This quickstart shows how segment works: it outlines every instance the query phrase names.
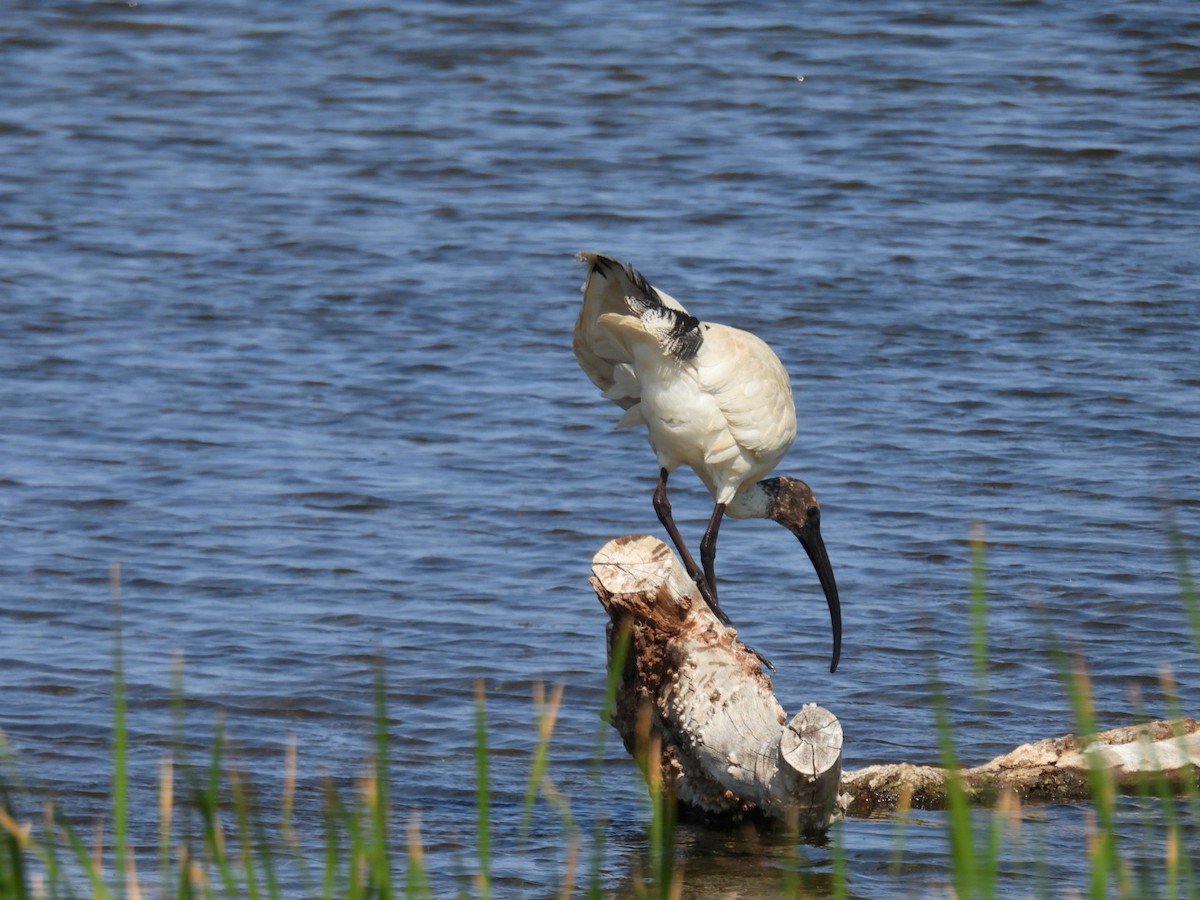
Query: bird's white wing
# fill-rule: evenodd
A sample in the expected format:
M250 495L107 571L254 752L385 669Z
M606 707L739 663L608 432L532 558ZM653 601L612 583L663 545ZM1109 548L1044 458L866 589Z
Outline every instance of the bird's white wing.
M583 303L575 325L573 347L578 362L590 379L607 397L626 409L636 405L640 396L640 386L633 368L628 339L619 334L611 327L612 319L602 323L602 316L611 315L632 319L627 325L634 326L641 320L633 315L627 296L656 307L660 305L687 314L682 305L667 294L651 286L634 268L602 254L584 252L577 255L578 260L589 268L583 289Z
M796 434L796 417L789 376L780 360L767 344L752 333L714 323L702 323L704 343L695 360L695 376L700 389L714 398L724 417L730 436L740 448L758 461L773 467L791 444Z
M788 374L770 347L752 334L731 327L699 321L689 315L672 310L646 308L640 315L608 313L598 323L633 364L616 366L618 374L629 368L639 387L638 399L622 419L622 425L645 423L661 465L669 469L685 463L695 469L716 497L738 489L746 480L757 480L773 469L793 442L797 425Z

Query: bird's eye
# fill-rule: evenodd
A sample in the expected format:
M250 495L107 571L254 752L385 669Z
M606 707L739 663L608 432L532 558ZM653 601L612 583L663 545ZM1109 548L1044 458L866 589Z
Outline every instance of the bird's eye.
M815 506L809 506L806 511L806 515L809 520L814 520L819 518L820 511L818 507L814 505Z

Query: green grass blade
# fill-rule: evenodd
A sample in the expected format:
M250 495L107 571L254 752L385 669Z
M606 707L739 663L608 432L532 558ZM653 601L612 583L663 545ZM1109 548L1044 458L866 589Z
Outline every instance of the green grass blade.
M1190 627L1195 651L1200 655L1200 600L1193 577L1187 548L1175 518L1173 509L1168 503L1165 507L1165 522L1170 552L1175 565L1181 599ZM1186 896L1193 898L1200 897L1200 891L1192 867L1192 855L1179 849L1183 838L1179 828L1173 827L1169 839L1174 841L1174 846L1167 849L1168 863L1182 883L1179 887L1186 890ZM1164 691L1172 719L1181 721L1183 713L1172 675L1164 670L1163 677ZM1184 792L1193 821L1200 822L1200 794L1189 779L1184 781ZM1170 806L1170 800L1163 799L1164 807Z
M408 898L429 898L433 896L425 864L424 850L419 827L419 821L415 815L409 824L407 838L407 860L406 883L405 891Z
M988 650L985 551L983 524L977 521L972 524L969 541L971 560L970 597L970 613L973 666L980 700L985 702L987 693Z
M625 622L622 627L615 629L609 638L609 654L605 691L595 743L593 759L593 782L598 790L595 806L599 810L604 805L600 802L604 794L602 786L606 744L616 706L616 700L631 646L632 640L629 624ZM590 856L587 895L592 900L597 900L603 895L601 874L608 818L603 816L594 821Z
M476 682L475 693L475 707L476 806L477 820L478 887L481 897L486 898L490 897L490 838L489 785L486 698L484 682L481 678Z
M159 878L161 889L165 892L166 886L172 883L170 852L174 807L174 765L172 757L167 755L160 766L159 785Z
M845 825L841 822L832 835L833 843L832 847L833 879L832 887L834 900L846 900L849 895L848 887L849 883L844 840L845 840Z
M540 683L535 686L534 705L537 724L537 741L533 753L526 785L518 831L518 848L524 850L538 795L547 784L549 761L549 748L564 690L562 685L555 686L548 700ZM550 788L551 798L564 820L570 825L569 809L554 801L558 799Z
M379 657L376 664L374 695L375 750L374 755L374 780L370 807L372 830L370 857L374 895L381 900L390 900L393 894L388 833L388 826L390 817L389 786L390 735L388 725L386 681L383 660Z
M951 846L951 864L957 895L962 898L980 895L980 871L977 861L968 798L959 773L960 768L956 753L945 695L939 678L935 672L930 678L933 695L935 723L942 763L946 771L946 808Z
M899 882L905 869L905 845L910 818L911 808L912 790L910 786L904 786L901 790L892 820L894 824L893 849L892 856L889 866L889 872L894 881Z
M0 773L0 897L11 897L15 900L24 900L29 896L27 874L24 866L28 832L17 824L4 776Z
M220 789L224 751L224 739L223 716L217 716L209 762L207 781L195 792L196 804L202 820L205 847L210 859L217 869L227 896L231 898L240 898L240 893L227 850L220 811Z
M1089 893L1096 900L1101 900L1108 895L1108 883L1116 878L1120 896L1129 896L1127 873L1121 863L1116 837L1115 816L1116 787L1111 774L1094 749L1088 749L1085 753L1088 769L1089 788L1096 815L1096 831L1089 848L1092 864ZM1081 656L1070 657L1051 639L1051 654L1071 704L1077 723L1076 731L1081 747L1088 748L1093 744L1097 731L1090 682L1085 663Z
M246 795L247 813L246 817L249 830L245 837L248 845L252 841L258 864L266 883L265 887L266 895L273 900L278 900L281 896L275 864L275 849L268 838L257 810L254 791L248 783L245 787Z
M293 818L297 779L298 757L296 737L294 733L289 735L285 746L283 783L281 793L279 817L279 836L282 843L282 851L296 871L302 884L300 890L305 897L314 897L319 895L312 877L307 858L296 830ZM276 895L276 889L272 888L272 897Z
M336 792L331 789L329 795L332 799L334 813L345 828L349 843L349 857L347 861L347 881L344 889L335 894L341 900L358 900L367 896L367 890L369 859L363 829L363 824L368 814L365 809L365 802L362 797L356 798L356 805L352 810L343 808Z
M649 843L650 867L657 896L662 900L676 896L677 884L682 878L682 872L676 865L674 855L674 836L676 813L676 800L673 790L663 779L661 742L656 735L649 739L644 754L644 768L651 801L651 820L649 830Z
M1170 830L1167 838L1168 846L1163 850L1169 874L1175 877L1177 891L1183 891L1183 896L1197 897L1199 890L1192 867L1193 857L1186 850L1185 832L1187 827L1181 820L1174 807L1175 793L1165 777L1160 773L1156 780L1166 821ZM1184 742L1186 735L1183 725L1184 715L1176 681L1170 668L1164 665L1160 673L1160 682L1164 699L1173 727L1173 731L1182 755L1186 752ZM1182 795L1191 813L1192 820L1200 829L1200 793L1196 789L1195 778L1183 777L1179 783Z
M339 855L339 824L342 818L339 809L339 803L331 780L327 776L324 781L324 811L325 833L324 862L324 875L321 897L325 900L333 900L336 886Z
M56 814L55 822L60 834L64 836L75 857L77 863L87 876L92 892L92 900L109 900L114 896L104 881L103 875L100 865L93 857L88 849L61 815Z
M237 839L243 874L244 886L244 895L247 900L259 900L260 895L255 857L251 832L249 801L246 788L239 773L232 769L228 774L238 831Z
M113 610L114 629L113 634L113 743L112 747L113 763L112 808L117 892L121 897L127 894L126 874L129 865L127 825L128 809L128 795L126 701L123 668L121 604L121 579L119 563L110 563L110 588Z

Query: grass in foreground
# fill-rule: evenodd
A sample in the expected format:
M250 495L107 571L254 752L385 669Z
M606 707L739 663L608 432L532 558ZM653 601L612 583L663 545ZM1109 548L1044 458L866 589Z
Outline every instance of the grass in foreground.
M402 853L394 845L388 772L390 744L383 666L376 669L373 747L365 773L348 797L327 782L322 835L301 837L293 824L297 756L294 742L287 748L280 808L268 817L259 809L252 784L227 758L224 730L218 720L205 766L191 765L180 752L164 761L158 776L159 822L155 859L142 859L129 848L129 773L120 620L119 573L113 568L112 589L115 606L111 821L88 843L51 800L39 823L19 817L16 807L34 805L31 793L20 786L16 765L0 732L0 898L251 898L312 897L353 899L434 896L417 818L408 821ZM1140 831L1131 838L1119 819L1116 787L1104 767L1093 766L1090 779L1091 811L1084 847L1090 875L1082 889L1088 897L1200 897L1200 883L1190 847L1200 826L1200 795L1193 789L1179 799L1164 778L1147 778L1140 789L1145 811ZM945 821L950 863L949 886L956 897L992 897L1005 892L1001 866L1030 873L1020 884L1043 896L1056 895L1042 839L1012 797L992 811L971 810L961 786L951 777ZM607 822L580 824L549 776L550 746L563 694L561 687L534 695L536 722L515 847L523 854L539 800L558 815L566 843L558 886L559 896L604 896L601 871ZM674 801L659 778L655 743L648 731L637 761L647 778L650 799L645 857L626 882L626 888L640 898L685 896L685 872L674 848ZM496 892L493 874L492 793L486 698L479 683L475 702L475 859L453 893L489 898ZM779 896L847 896L854 879L841 827L832 830L831 879L818 883L799 869L796 857L781 873ZM977 691L986 703L987 635L984 541L980 530L971 535L971 636ZM1082 736L1097 733L1089 681L1082 659L1052 644L1051 651ZM1200 653L1200 608L1181 538L1167 520L1184 608ZM958 762L943 689L935 671L930 677L942 763L953 772ZM914 882L905 860L905 813L897 813L892 878L907 892L918 890L932 877L925 868ZM605 710L611 710L629 641L619 641L605 696ZM1181 719L1182 705L1169 671L1161 679L1172 715ZM595 779L598 793L607 725L597 730ZM176 717L182 731L183 697L177 674ZM139 874L138 864L150 867L152 879ZM590 831L590 851L582 852Z

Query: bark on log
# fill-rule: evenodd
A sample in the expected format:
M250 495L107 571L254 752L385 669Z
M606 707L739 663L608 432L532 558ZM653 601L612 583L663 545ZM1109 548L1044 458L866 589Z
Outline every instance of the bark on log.
M1021 746L982 765L958 770L969 801L988 806L1005 795L1027 802L1065 802L1090 800L1089 761L1108 770L1116 789L1133 793L1156 777L1164 779L1172 791L1195 790L1200 769L1200 721L1191 718L1174 721L1158 721L1101 732L1086 746L1074 735L1041 740ZM840 806L846 815L861 816L897 809L943 809L946 802L946 769L904 764L877 765L843 774Z
M592 585L609 615L608 650L611 663L619 632L628 628L631 643L618 686L613 723L630 753L675 795L686 811L706 819L732 821L748 817L784 821L805 831L821 831L838 815L865 816L899 808L940 809L946 804L946 770L903 763L841 773L843 731L835 715L814 704L805 705L789 723L757 656L713 616L672 551L656 537L627 535L609 542L594 556ZM959 774L971 801L982 804L1013 796L1027 802L1062 802L1089 799L1088 758L1109 770L1118 789L1135 791L1149 774L1164 778L1175 789L1196 785L1200 766L1200 721L1187 719L1117 729L1099 734L1086 748L1072 735L1035 742Z
M595 555L591 582L609 615L609 655L611 661L618 634L628 627L632 641L619 685L613 722L632 756L653 767L686 810L707 819L735 820L756 816L789 821L804 831L827 828L838 797L842 739L840 724L830 712L810 703L788 722L756 655L736 639L736 632L716 620L673 553L658 538L628 535L609 542ZM660 750L646 762L651 746Z

